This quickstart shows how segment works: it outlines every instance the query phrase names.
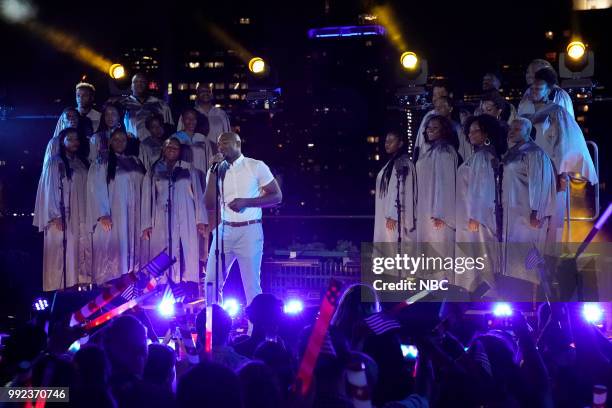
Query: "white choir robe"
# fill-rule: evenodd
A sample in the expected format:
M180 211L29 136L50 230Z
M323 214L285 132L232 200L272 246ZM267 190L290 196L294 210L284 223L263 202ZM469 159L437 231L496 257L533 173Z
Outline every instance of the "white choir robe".
M163 144L163 140L157 140L153 137L149 136L142 141L139 146L139 158L144 166L146 171L149 171L155 162L160 159L162 151Z
M193 108L207 117L209 124L209 132L206 136L211 143L216 146L218 137L222 134L231 131L230 122L227 113L220 108L213 106L207 114L200 106L197 105ZM177 126L177 131L181 131L184 130L184 123L183 125L182 114L179 118Z
M33 225L38 227L39 232L44 232L43 267L43 291L50 291L64 288L63 273L63 237L64 233L49 224L53 219L61 219L61 201L60 186L62 186L66 220L66 287L70 287L80 283L86 283L90 282L91 256L91 242L86 226L86 210L87 202L86 198L87 168L79 158L67 159L72 172L71 178L68 179L65 166L59 155L55 155L44 165L41 176L36 197Z
M541 148L532 142L528 142L517 148L510 149L503 159L504 167L502 187L503 219L503 239L505 244L504 259L505 265L503 274L536 283L540 280L537 271L525 269L525 259L530 248L534 246L544 255L550 218L555 211L556 177L551 160ZM543 223L542 228L532 228L530 222L531 211L537 211L537 219Z
M386 229L386 222L387 218L397 221L398 216L396 200L397 200L398 183L396 169L393 168L386 193L383 195L380 191L380 186L383 174L389 163L389 161L377 175L376 183L375 218L373 243L383 242L392 243L397 242L398 236L398 227L393 231ZM400 181L401 185L400 191L402 227L402 242L413 242L416 237L415 206L416 204L416 173L413 163L406 159L409 169L405 180Z
M146 128L145 124L146 120L151 114L156 113L160 114L163 118L164 124L174 125L171 110L166 102L154 96L148 96L143 103L132 95L122 99L121 103L125 110L124 123L126 131L136 136L141 141L150 136L150 132Z
M106 155L108 151L110 141L110 137L114 129L108 129L108 130L97 132L92 135L89 139L90 145L88 160L92 166L101 155ZM136 137L130 133L127 133L128 139Z
M96 133L98 129L101 119L102 114L98 111L94 109L91 109L86 116L87 118L91 119L93 132ZM60 134L58 133L66 127L63 121L62 115L60 115L54 132L54 136Z
M497 229L495 211L496 184L492 161L497 160L489 147L483 147L477 149L473 155L457 169L456 197L456 256L486 257L485 269L481 271L467 271L461 274L456 274L456 284L470 291L474 290L483 281L487 282L492 289L495 284L494 278L499 269L498 239L496 233ZM479 223L479 228L477 232L469 232L468 225L470 218ZM462 247L462 243L467 244Z
M571 117L574 117L574 111L572 99L568 93L557 85L554 86L555 91L556 91L552 102L564 108L569 113ZM530 115L535 113L535 106L531 100L531 86L525 92L519 104L518 111L518 116Z
M172 136L179 139L183 145L182 160L192 164L193 167L199 170L205 175L212 163L213 150L209 141L205 136L199 133L194 133L192 137L184 131L180 131Z
M549 103L538 108L537 112L530 118L536 130L536 136L535 143L542 148L549 157L555 167L557 174L566 173L577 173L594 185L598 183L598 177L583 134L579 126L572 116L562 107L553 103ZM565 212L565 202L567 194L563 191L558 193L556 199L557 209L551 221L550 239L561 242L563 227L563 220Z
M427 146L425 151L420 154L416 164L417 186L417 210L416 214L417 224L416 234L418 243L424 248L422 252L427 256L453 257L454 253L455 229L455 199L456 175L458 156L454 147L448 143L437 141ZM450 272L441 274L429 274L428 276L433 279L445 278L454 279ZM439 230L435 230L432 218L439 218L445 223Z
M473 147L465 135L460 124L451 120L453 128L457 135L459 144L457 151L462 161L466 161L473 152ZM414 145L415 150L418 146L420 153L429 147L425 139L425 126L430 117L439 113L432 109L426 113L421 122L419 127Z
M144 168L138 159L133 156L118 155L116 171L114 179L107 183L107 175L108 163L107 155L101 155L97 161L90 168L88 178L88 226L93 233L93 254L92 275L95 283L102 284L139 268L142 231L140 227L141 193L142 181L144 177ZM105 216L111 217L112 227L110 231L105 231L98 220Z
M197 224L207 224L207 217L204 204L203 183L200 179L202 174L187 163L179 160L172 171L175 180L172 184L171 206L172 254L178 261L173 267L172 280L179 281L181 276L180 259L184 259L184 270L182 274L183 281L199 282L199 265ZM153 257L169 246L167 209L169 190L169 180L167 167L165 161L159 161L152 169L148 171L143 181L142 194L141 227L143 231L148 228L153 228L149 245L149 258Z

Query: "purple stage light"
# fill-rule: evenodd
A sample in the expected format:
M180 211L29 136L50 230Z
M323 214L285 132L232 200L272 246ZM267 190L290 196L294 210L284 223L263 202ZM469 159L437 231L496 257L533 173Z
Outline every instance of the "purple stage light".
M298 299L291 299L286 302L283 309L285 314L294 315L300 314L303 310L304 309L304 305L302 301Z
M380 36L385 35L385 27L378 25L365 25L361 26L343 26L329 27L315 28L308 30L308 36L310 39L321 38L347 37L370 36Z
M223 309L229 314L229 316L233 318L238 315L238 314L240 310L240 305L238 301L234 298L229 298L224 301L223 305Z
M33 302L32 306L33 310L38 311L43 311L47 309L49 305L47 299L43 298L38 298Z
M603 319L604 312L598 303L585 303L583 305L582 312L584 319L588 322L592 324L596 324L596 325L601 323Z
M495 304L493 308L493 312L494 316L499 317L508 317L512 316L513 312L511 305L509 303L501 302L499 303L495 303Z

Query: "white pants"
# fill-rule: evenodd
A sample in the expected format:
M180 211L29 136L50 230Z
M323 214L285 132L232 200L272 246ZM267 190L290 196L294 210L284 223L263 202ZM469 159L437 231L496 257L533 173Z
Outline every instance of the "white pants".
M261 223L257 223L239 227L233 227L226 225L219 225L219 232L223 238L223 242L226 262L226 276L223 276L221 261L219 258L219 296L221 294L224 283L233 263L237 260L245 293L247 304L250 304L253 298L262 292L260 281L260 274L263 251L263 231ZM215 270L216 258L215 260L216 239L216 231L214 231L206 268L206 283L212 283L214 288L216 278ZM221 241L219 241L219 251L221 251Z

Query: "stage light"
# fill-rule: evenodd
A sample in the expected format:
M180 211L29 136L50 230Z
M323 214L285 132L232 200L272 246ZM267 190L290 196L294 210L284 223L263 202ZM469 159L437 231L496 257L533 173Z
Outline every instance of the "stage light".
M413 70L417 67L418 63L418 59L417 55L413 52L405 52L400 56L400 61L403 67L404 68L408 70Z
M578 60L582 58L585 54L585 50L586 48L584 44L580 41L573 41L568 44L568 45L566 49L567 53L570 58L574 60Z
M175 302L173 297L164 297L160 303L158 304L157 309L160 315L166 318L169 318L173 316L175 311L175 307L174 306Z
M238 301L233 298L229 298L224 301L223 305L223 309L229 314L229 316L233 318L238 315L238 314L240 310L240 305Z
M598 303L585 303L583 305L582 312L584 319L588 322L592 324L599 324L602 322L604 313L602 308L600 307Z
M412 345L408 345L402 344L401 347L402 353L405 358L416 359L418 356L418 350L416 346Z
M120 64L116 63L111 65L108 72L111 78L115 79L119 79L124 78L126 74L124 66Z
M252 73L257 74L261 74L265 71L266 67L266 65L263 59L259 57L254 57L249 61L248 66L249 69Z
M512 316L513 312L511 305L508 303L500 302L502 303L496 303L494 306L493 310L493 314L497 317L508 317Z
M9 21L13 23L22 23L26 22L30 20L36 16L36 9L32 6L31 2L23 0L2 0L1 3L1 13L4 18Z
M283 309L285 314L294 315L300 314L303 310L304 309L304 305L302 301L298 299L293 299L286 302Z
M33 302L32 307L34 311L43 311L47 309L49 305L47 299L43 298L38 298Z

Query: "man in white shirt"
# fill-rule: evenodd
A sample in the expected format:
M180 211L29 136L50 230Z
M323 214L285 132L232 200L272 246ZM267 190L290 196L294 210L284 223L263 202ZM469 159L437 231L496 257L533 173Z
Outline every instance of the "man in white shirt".
M121 100L121 104L125 110L124 123L127 132L133 134L141 141L147 138L150 134L145 125L146 119L154 113L160 114L164 121L164 125L175 126L170 108L166 102L156 97L149 95L148 90L149 81L143 73L138 73L133 76L131 87L132 95Z
M220 135L226 132L230 132L230 124L228 116L225 111L213 105L214 98L211 90L207 84L200 84L196 90L197 96L196 102L194 108L198 114L196 132L205 135L212 144L216 144ZM178 120L177 131L185 130L181 115Z
M85 136L90 136L97 131L101 117L101 113L93 108L95 97L95 88L91 83L81 82L75 86L75 96L77 108L82 124L80 126ZM57 135L63 128L61 115L57 123L54 135ZM81 119L87 118L91 123L91 128L88 126L90 125Z
M223 247L226 257L226 274L230 270L234 260L238 262L247 302L248 305L256 295L262 292L260 284L260 272L263 249L262 208L275 206L282 201L282 193L278 184L268 167L264 162L243 156L241 152L241 139L236 133L226 132L218 138L218 153L213 160L213 166L207 173L207 181L205 195L206 209L214 213L217 187L220 192L220 223L218 230L223 240ZM206 269L206 283L216 283L216 261L215 252L217 235L214 231ZM220 294L226 277L220 263L218 289ZM209 223L214 226L214 215ZM218 174L218 184L214 181Z

